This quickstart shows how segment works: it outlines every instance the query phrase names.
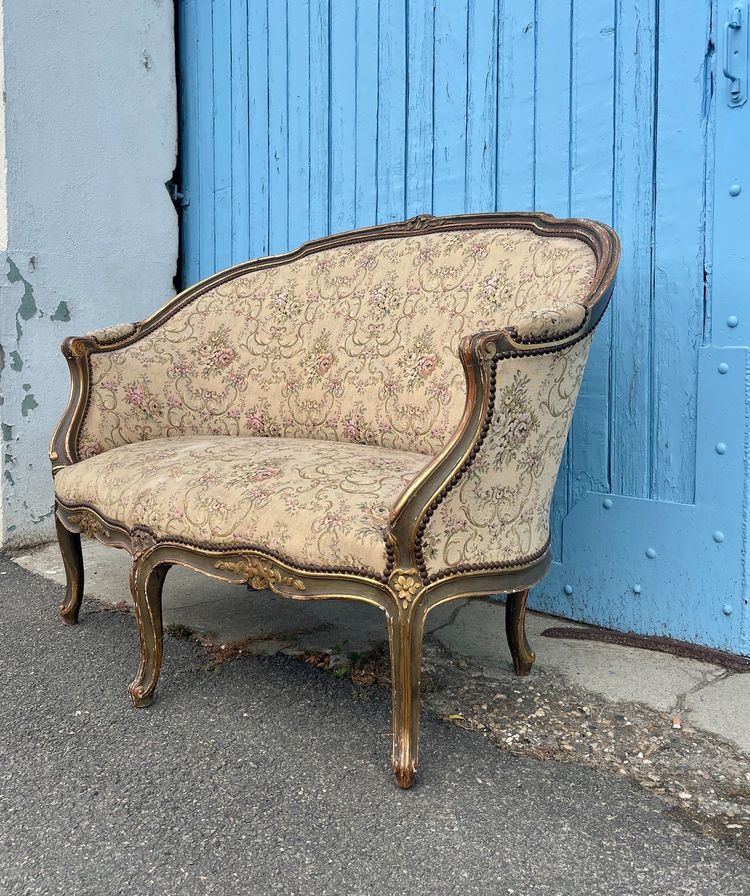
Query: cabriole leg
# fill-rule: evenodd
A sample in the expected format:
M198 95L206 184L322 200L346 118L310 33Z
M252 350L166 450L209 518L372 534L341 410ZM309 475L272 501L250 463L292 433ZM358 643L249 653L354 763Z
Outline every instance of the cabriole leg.
M62 523L56 515L55 517L58 543L62 557L66 576L66 596L64 601L60 606L60 614L62 622L67 625L77 624L83 595L84 579L84 571L80 535L69 531Z
M519 676L526 676L530 671L535 659L535 654L531 649L527 640L525 630L526 607L528 595L528 589L508 594L506 602L506 630L508 642L512 656L515 674Z
M140 640L140 661L137 676L128 688L134 706L138 708L151 705L161 669L163 643L162 610L162 590L165 577L170 567L168 564L151 565L148 560L142 563L134 561L131 569L130 580Z
M414 782L418 761L418 750L420 702L421 659L425 612L418 606L394 618L388 614L388 628L391 664L393 712L393 742L392 765L398 786L409 789Z

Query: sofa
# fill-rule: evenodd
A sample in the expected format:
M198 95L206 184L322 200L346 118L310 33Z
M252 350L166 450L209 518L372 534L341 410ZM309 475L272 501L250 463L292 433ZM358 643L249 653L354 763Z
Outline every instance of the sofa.
M80 535L130 552L130 580L140 640L140 665L128 691L136 708L151 704L162 661L161 593L166 573L174 565L297 600L348 599L377 607L385 612L390 650L393 710L392 766L398 785L411 787L417 769L422 641L427 614L449 601L506 594L506 633L516 674L528 674L534 659L524 632L527 593L549 570L549 506L592 337L610 298L619 254L618 237L609 227L589 220L563 220L539 213L490 213L438 218L427 215L318 239L284 255L262 258L227 269L185 290L146 320L109 327L65 340L62 347L71 375L70 398L50 444L57 532L68 582L62 622L76 624L85 585Z

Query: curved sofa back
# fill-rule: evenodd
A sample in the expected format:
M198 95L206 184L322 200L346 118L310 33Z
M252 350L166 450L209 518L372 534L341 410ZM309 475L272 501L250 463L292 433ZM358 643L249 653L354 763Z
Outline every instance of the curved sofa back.
M588 223L556 221L545 216L497 215L464 219L426 219L362 231L311 243L288 255L244 264L191 288L142 325L142 335L119 348L91 353L91 397L78 433L78 452L81 459L132 441L181 434L215 434L296 437L359 442L435 455L444 445L460 421L465 401L464 374L457 349L463 336L510 326L538 328L539 319L571 316L574 326L581 325L597 274L597 259L591 244L575 231Z

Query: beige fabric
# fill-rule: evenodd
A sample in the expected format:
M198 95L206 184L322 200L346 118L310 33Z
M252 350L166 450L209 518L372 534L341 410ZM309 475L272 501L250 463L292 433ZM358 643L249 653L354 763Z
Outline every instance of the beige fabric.
M549 512L553 489L591 341L591 336L559 353L499 361L495 407L489 432L475 460L459 482L438 506L425 531L423 551L430 573L463 564L508 563L543 550L549 535Z
M459 422L464 403L464 378L457 352L462 336L517 323L520 335L547 335L581 321L586 310L576 303L587 294L595 268L594 254L584 242L570 238L538 236L527 229L499 229L413 235L407 238L377 240L318 252L300 260L239 277L202 295L147 337L123 349L91 356L92 395L79 435L80 456L90 457L119 445L166 436L201 434L299 437L362 443L433 454L445 444Z
M158 439L120 447L60 470L55 481L57 498L67 505L89 504L108 517L127 526L149 526L159 537L176 537L219 546L233 544L261 546L300 565L357 567L382 574L386 561L383 531L389 512L402 490L429 461L424 455L360 445L298 439L217 436Z

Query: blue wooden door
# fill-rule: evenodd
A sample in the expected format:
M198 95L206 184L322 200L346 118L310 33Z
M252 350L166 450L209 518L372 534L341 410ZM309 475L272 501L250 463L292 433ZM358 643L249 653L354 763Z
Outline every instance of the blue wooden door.
M747 146L749 106L728 105L729 85L716 61L723 53L725 11L704 0L371 0L179 0L182 187L189 200L183 218L184 282L189 284L233 262L290 248L319 235L423 213L533 209L598 218L614 225L623 240L623 258L613 305L597 335L569 441L553 509L554 570L532 597L537 609L637 632L666 635L750 654L746 565L746 402L750 317L740 308L748 276L746 191L730 196L729 186L747 179L748 156L738 152L742 132Z

